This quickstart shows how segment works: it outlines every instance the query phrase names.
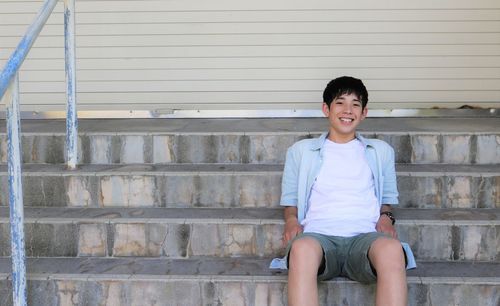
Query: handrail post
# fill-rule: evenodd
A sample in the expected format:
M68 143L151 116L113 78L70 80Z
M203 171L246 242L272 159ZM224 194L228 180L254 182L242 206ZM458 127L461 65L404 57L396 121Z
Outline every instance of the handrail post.
M75 0L64 0L65 9L64 14L65 51L65 66L67 90L67 107L66 132L67 167L71 170L76 169L78 156L78 125L76 105L76 63L75 40Z
M13 291L13 306L26 306L26 265L24 231L23 189L22 184L21 161L21 148L19 96L18 74L16 74L7 90L3 100L5 100L7 119L8 166L9 195L11 234L12 279Z

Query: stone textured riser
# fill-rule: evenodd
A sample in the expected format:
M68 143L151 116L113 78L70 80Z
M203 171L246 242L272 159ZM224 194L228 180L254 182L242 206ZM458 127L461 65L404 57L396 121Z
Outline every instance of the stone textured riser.
M25 206L111 207L123 206L128 207L278 207L281 190L281 171L256 172L225 172L202 174L189 172L183 173L126 173L104 174L97 172L74 175L70 172L26 174L23 179ZM500 208L500 176L484 176L436 172L424 174L410 173L398 174L398 183L400 207L407 208ZM0 177L0 205L8 205L8 190L7 177L4 172Z
M231 257L238 256L260 256L269 257L283 255L282 241L283 225L263 220L222 221L218 220L199 220L195 222L185 222L181 220L174 222L141 222L137 221L96 223L86 222L64 222L60 220L48 223L42 223L34 223L28 222L25 227L27 257L73 257L77 256L112 257L144 257L187 258L199 256ZM428 224L423 220L405 221L397 226L400 239L411 244L416 260L487 261L500 261L500 225L493 223L489 225L455 225L451 222ZM10 256L9 223L1 223L0 228L0 256Z
M91 279L87 280L43 279L28 281L28 304L32 306L82 306L86 305L125 306L199 306L286 306L287 287L284 279L271 281L262 280L258 281L220 280L195 279L189 280L175 278L171 280L107 280ZM444 280L427 282L418 278L409 278L409 306L464 305L498 306L500 302L499 284L495 283L491 284L471 284L460 281L448 282ZM340 279L319 284L320 306L350 306L373 305L376 285L365 285ZM3 279L0 283L0 304L4 306L12 306L11 282Z
M136 133L128 135L104 134L80 135L79 140L79 163L86 164L170 163L283 163L287 148L298 140L320 134L296 133L243 134L209 135L189 134L153 135L149 133ZM441 163L464 164L491 164L500 163L500 135L490 134L413 134L389 133L379 134L363 133L366 137L383 139L392 145L396 153L396 163ZM23 139L23 162L28 163L65 163L65 135L25 135ZM0 135L0 163L6 163L7 152L5 135Z

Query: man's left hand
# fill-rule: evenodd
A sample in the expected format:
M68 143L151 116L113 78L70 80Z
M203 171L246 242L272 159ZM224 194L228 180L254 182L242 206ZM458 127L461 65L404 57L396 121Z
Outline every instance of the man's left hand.
M376 225L376 230L379 232L385 233L389 235L395 239L397 239L397 234L395 228L392 223L392 220L386 216L385 215L381 215Z

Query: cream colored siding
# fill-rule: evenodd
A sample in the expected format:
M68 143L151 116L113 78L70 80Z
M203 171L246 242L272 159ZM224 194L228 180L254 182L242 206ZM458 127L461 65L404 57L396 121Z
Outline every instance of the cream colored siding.
M363 79L370 92L370 108L375 109L448 107L455 108L465 104L484 107L500 107L500 0L394 1L342 1L338 0L286 1L210 1L192 0L148 1L76 0L77 18L77 97L80 110L235 109L317 109L326 82L339 75L352 75ZM60 2L24 64L20 75L23 110L64 110L65 97L62 1ZM2 0L0 4L0 64L3 65L41 5L42 1Z

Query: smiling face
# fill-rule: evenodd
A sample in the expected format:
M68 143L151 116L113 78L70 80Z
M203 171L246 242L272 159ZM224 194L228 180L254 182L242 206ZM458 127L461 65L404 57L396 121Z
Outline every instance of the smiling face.
M363 110L362 103L356 94L344 94L339 97L334 99L330 105L330 107L325 103L323 103L323 112L329 120L330 126L328 139L337 143L346 143L355 138L356 128L366 116L368 111L366 107Z

